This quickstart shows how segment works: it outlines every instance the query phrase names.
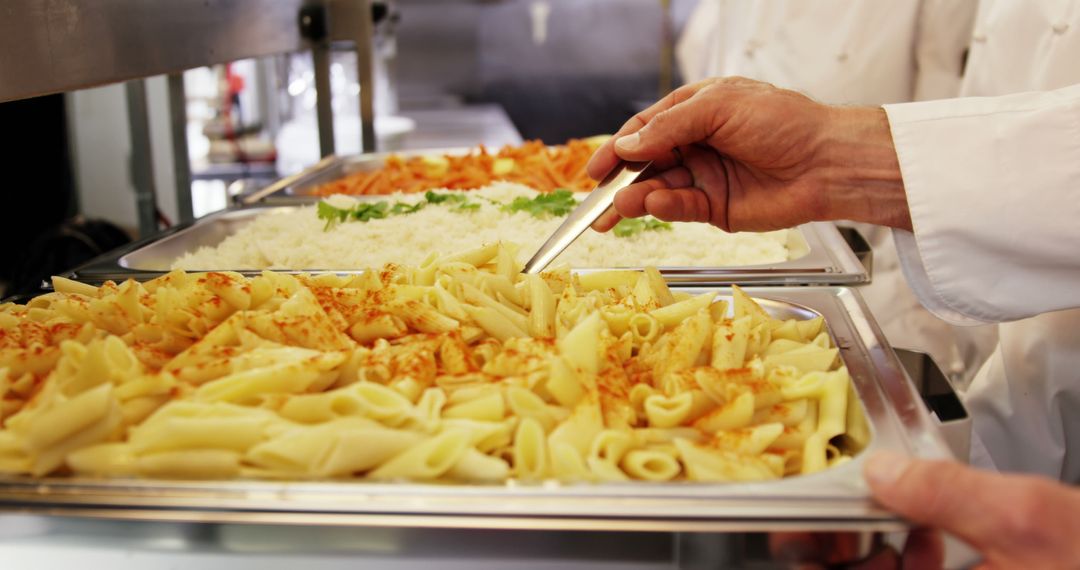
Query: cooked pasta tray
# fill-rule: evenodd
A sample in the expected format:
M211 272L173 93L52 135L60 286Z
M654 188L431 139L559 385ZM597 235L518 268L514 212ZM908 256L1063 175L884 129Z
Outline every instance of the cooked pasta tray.
M511 245L497 243L408 266L394 264L351 275L172 271L152 280L90 285L55 277L54 290L23 305L0 304L0 507L112 517L379 525L637 529L894 528L899 522L871 504L859 471L866 451L881 448L924 457L948 457L946 445L855 291L836 287L670 289L656 268L575 274L564 268L523 276Z

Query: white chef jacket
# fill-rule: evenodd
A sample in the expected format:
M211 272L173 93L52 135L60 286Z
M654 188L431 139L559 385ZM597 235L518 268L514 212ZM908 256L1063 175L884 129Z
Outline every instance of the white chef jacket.
M967 48L977 0L707 0L700 1L690 19L677 47L681 69L688 82L711 76L742 75L804 92L816 99L833 104L874 104L956 96L960 86L963 55ZM996 327L954 328L923 309L902 275L889 229L858 223L857 228L867 237L875 252L873 284L859 289L892 345L929 352L953 377L967 382L990 353L996 341Z
M910 283L926 306L945 319L958 323L1010 321L1080 305L1080 224L1070 216L1080 216L1080 84L1055 91L1024 93L1000 97L956 99L886 106L911 212L914 231L894 233Z
M961 68L977 0L728 0L701 0L688 20L676 50L680 70L687 83L714 76L739 75L773 83L778 86L806 92L818 100L836 104L878 104L955 96L960 80Z
M914 233L893 232L906 275L927 307L952 322L1008 322L999 326L999 345L964 395L976 432L995 467L1005 470L1038 473L1075 483L1080 481L1080 310L1063 310L1080 304L1080 150L1080 85L1054 91L886 106L911 207ZM992 95L1034 90L1050 90L1080 82L1080 2L1063 0L984 0L979 7L962 95Z

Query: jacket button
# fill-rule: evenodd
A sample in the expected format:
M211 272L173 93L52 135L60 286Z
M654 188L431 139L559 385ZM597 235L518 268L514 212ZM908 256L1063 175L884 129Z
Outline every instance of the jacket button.
M837 55L837 61L842 63L848 61L849 57L848 53L844 52L842 52Z
M744 53L747 58L752 58L757 49L763 47L765 44L765 42L759 39L751 39L746 42L744 49Z
M1065 22L1058 22L1052 26L1052 30L1055 34L1060 35L1064 34L1069 28L1069 24Z
M975 32L972 37L972 41L978 43L985 43L987 40L987 34L980 32Z

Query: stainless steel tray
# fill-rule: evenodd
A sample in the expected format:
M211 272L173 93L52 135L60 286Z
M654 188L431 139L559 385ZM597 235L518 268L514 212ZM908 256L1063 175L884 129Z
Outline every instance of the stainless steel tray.
M808 285L861 284L869 281L869 270L833 223L815 222L801 226L793 233L789 249L806 253L797 259L773 264L727 267L660 267L664 276L671 284L712 286L731 284ZM300 206L259 206L220 212L202 219L193 224L168 231L158 236L118 249L75 269L72 274L77 279L94 282L132 278L147 279L166 273L177 258L200 247L216 245L261 214L270 211L289 210ZM316 272L327 268L299 268L291 272ZM351 271L332 269L337 273L356 273L359 269ZM228 267L209 267L204 270L228 270ZM252 276L259 271L240 271ZM582 273L604 269L581 269Z
M767 482L731 484L666 483L465 486L352 482L180 481L0 477L0 509L103 517L164 520L476 528L673 531L838 530L897 530L904 525L894 516L877 508L870 500L860 472L866 450L887 449L922 457L951 457L947 446L856 291L837 287L802 287L798 288L747 288L748 293L763 299L764 308L780 318L823 316L849 370L873 432L869 447L851 461L821 473ZM721 296L731 293L725 289L687 288L689 292L717 291Z

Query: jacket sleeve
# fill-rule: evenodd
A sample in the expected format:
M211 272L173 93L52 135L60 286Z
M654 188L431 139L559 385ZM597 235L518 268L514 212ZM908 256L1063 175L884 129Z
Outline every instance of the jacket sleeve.
M914 53L916 66L913 99L919 101L955 97L959 92L964 69L965 54L969 46L979 0L922 0L919 11L919 15L914 44Z
M904 272L923 305L947 321L958 324L1010 321L1046 312L1080 306L1080 85L1053 91L1028 93L992 98L969 98L884 106L890 121L915 232L894 231L894 236Z

